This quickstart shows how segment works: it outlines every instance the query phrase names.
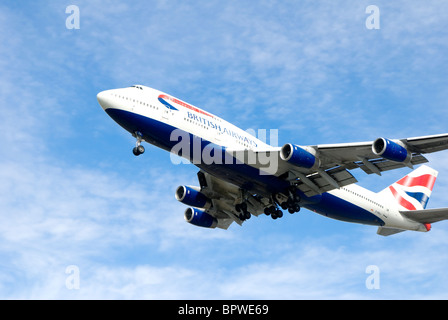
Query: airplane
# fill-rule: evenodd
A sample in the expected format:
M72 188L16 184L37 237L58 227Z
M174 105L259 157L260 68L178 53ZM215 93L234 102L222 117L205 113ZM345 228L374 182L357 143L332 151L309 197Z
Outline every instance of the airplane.
M439 172L423 164L429 161L422 155L448 149L448 134L442 134L402 139L390 139L381 137L373 141L305 146L289 143L279 147L269 145L249 132L243 130L215 115L158 90L142 85L134 85L129 87L102 91L97 96L98 102L108 115L136 139L133 155L138 156L145 152L143 141L177 155L171 161L183 160L199 167L198 178L199 186L179 186L175 192L175 199L188 206L183 215L186 221L198 227L227 229L234 222L240 225L253 216L264 214L276 219L281 218L284 210L292 214L304 208L327 217L347 222L369 225L378 227L377 234L387 236L408 230L426 232L431 229L431 224L448 219L448 208L425 209ZM364 173L381 175L385 171L406 167L412 168L421 165L401 179L377 193L357 185L357 180L349 171L360 168Z

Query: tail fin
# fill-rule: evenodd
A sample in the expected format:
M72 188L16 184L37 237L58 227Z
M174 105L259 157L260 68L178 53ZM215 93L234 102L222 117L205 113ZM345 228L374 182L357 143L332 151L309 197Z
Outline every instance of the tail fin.
M432 192L438 173L437 171L425 165L423 165L388 187L381 191L379 194L384 197L398 204L400 211L415 210L421 210L425 209Z

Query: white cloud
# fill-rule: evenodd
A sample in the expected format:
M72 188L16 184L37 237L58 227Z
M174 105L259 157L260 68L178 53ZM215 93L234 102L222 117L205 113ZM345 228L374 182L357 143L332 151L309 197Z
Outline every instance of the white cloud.
M115 174L105 173L98 170L49 165L45 163L28 163L21 161L17 163L0 162L1 195L0 200L0 208L2 223L0 227L0 256L4 257L0 266L3 271L5 288L0 293L2 297L27 298L57 298L60 293L65 298L65 291L56 288L65 288L65 277L62 273L69 264L77 265L85 272L92 263L99 271L88 271L95 273L95 277L101 277L103 272L112 274L123 282L130 280L122 275L123 269L132 268L112 262L126 251L142 250L140 259L157 264L149 255L189 249L195 250L189 246L198 242L223 241L230 238L232 233L218 232L196 228L185 223L182 216L183 207L174 200L172 184L165 181L175 181L181 177L174 178L171 172L161 175L159 170L153 171L146 177L154 183L158 181L159 189L155 190L141 182L131 183ZM143 270L159 270L151 265L144 265ZM104 286L99 279L93 278L100 289ZM108 278L108 287L118 284ZM24 278L28 279L26 286L19 285ZM108 297L106 291L101 291L103 295L95 297ZM89 291L86 297L93 297L95 293ZM167 270L172 271L174 267L166 266ZM157 279L158 272L151 279ZM97 261L110 261L104 263Z
M440 254L440 245L428 237L416 239L415 236L380 242L371 235L360 239L365 245L368 240L370 250L360 247L355 249L342 246L334 247L323 239L297 244L271 259L271 257L237 267L227 267L212 268L202 263L194 266L175 264L168 266L156 266L147 264L131 266L116 266L93 263L80 265L80 290L70 290L65 287L66 274L64 265L57 265L48 268L39 282L33 283L27 291L17 293L17 298L70 298L95 299L99 298L114 299L316 299L423 299L442 298L446 296L445 288L448 278L443 275L447 257ZM365 271L369 265L378 266L380 286L378 290L369 290L365 284L370 273ZM436 231L437 236L446 236L445 232ZM391 248L391 242L396 244Z

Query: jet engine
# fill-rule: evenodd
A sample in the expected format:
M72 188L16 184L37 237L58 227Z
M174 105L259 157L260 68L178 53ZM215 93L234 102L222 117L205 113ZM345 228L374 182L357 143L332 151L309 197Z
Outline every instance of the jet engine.
M185 220L193 225L208 228L216 228L217 224L218 223L216 219L209 214L201 210L194 208L187 208L184 215Z
M280 155L281 159L290 163L296 166L314 170L320 166L320 161L315 155L315 150L311 148L303 147L291 144L285 144L280 151Z
M176 190L175 195L176 199L182 203L193 207L204 208L208 209L211 205L210 199L200 192L199 193L199 188L195 187L187 186L179 186Z
M393 141L385 138L378 138L373 142L372 149L373 153L386 159L391 160L397 162L405 163L409 163L412 157L412 155L407 149L403 142L397 140Z

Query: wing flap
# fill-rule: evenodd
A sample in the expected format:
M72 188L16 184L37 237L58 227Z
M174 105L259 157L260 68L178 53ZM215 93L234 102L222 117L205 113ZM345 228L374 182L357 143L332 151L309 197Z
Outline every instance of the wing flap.
M304 178L299 176L299 179L297 183L297 188L304 192L306 196L310 197L319 194L330 191L337 188L343 187L350 184L358 182L349 171L342 167L337 167L332 169L324 171L320 171L309 175Z
M407 166L402 163L387 160L383 158L368 160L366 160L377 168L379 172L387 171L404 167ZM413 165L417 165L422 164L428 162L426 158L420 154L413 154L412 158L410 163ZM362 161L355 162L364 172L368 174L377 173L371 167L367 165Z

